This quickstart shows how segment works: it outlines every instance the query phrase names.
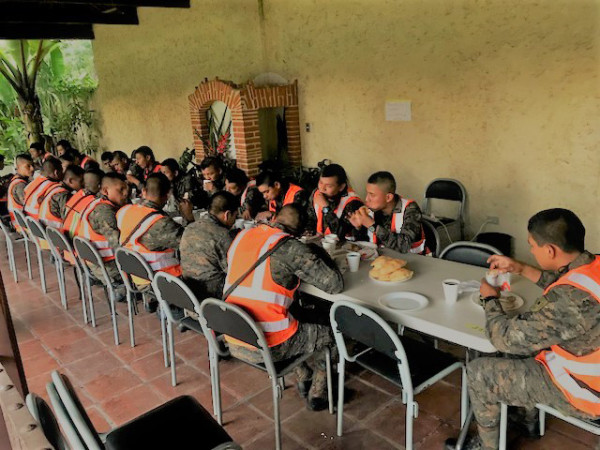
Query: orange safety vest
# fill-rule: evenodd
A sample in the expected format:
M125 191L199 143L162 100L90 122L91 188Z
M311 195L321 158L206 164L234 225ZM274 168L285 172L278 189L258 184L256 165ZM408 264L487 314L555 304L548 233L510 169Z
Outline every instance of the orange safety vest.
M361 200L355 192L349 190L344 196L342 196L339 203L335 209L334 212L338 218L341 218L343 214L345 208L348 203L355 200ZM315 210L317 219L317 233L323 234L327 235L332 233L328 226L324 231L324 215L320 206L316 204L315 199L316 194L318 191L316 190L313 196L313 206Z
M60 184L55 184L47 193L43 199L40 205L39 214L39 221L47 227L59 228L58 229L62 228L63 221L61 217L54 216L51 210L51 206L52 198L56 195L63 192L67 192L66 188Z
M102 235L94 231L89 221L89 216L99 204L107 204L113 206L111 202L102 198L96 198L82 211L80 223L76 233L77 236L83 237L91 241L98 251L105 263L115 259L114 252L106 238Z
M155 209L140 205L126 205L117 212L117 224L120 231L120 242L123 247L136 251L145 259L153 270L165 272L178 277L182 274L181 267L179 262L175 255L175 249L171 249L163 251L152 251L142 244L140 240L150 229L155 223L165 217L162 213Z
M294 203L295 195L299 192L304 190L300 187L290 183L287 191L284 197L282 205L283 206ZM271 200L269 204L269 211L276 213L277 211L277 205L275 200Z
M24 178L16 174L12 179L8 187L7 192L7 208L9 212L10 219L16 231L19 232L21 231L21 227L17 223L14 212L16 210L22 210L24 209L23 205L19 204L14 196L14 189L18 184L23 183L27 184L28 181Z
M261 264L235 288L226 301L240 306L251 314L265 333L267 344L271 347L281 344L295 334L298 328L298 321L287 311L294 300L294 294L300 283L292 289L288 289L277 284L271 276L271 269L270 256ZM224 287L224 292L243 275L250 267L257 260L280 240L289 235L281 230L265 225L260 225L255 228L243 230L239 233L231 245L227 255L228 269ZM239 345L249 346L232 338L227 339Z
M81 159L80 166L81 168L85 168L85 165L90 161L92 161L91 158L86 155Z
M84 189L80 189L69 199L65 205L66 214L63 222L62 229L63 233L67 234L72 238L74 237L81 220L81 215L84 209L96 198L94 194L87 194Z
M40 175L25 187L24 212L35 219L39 219L39 212L40 204L45 196L51 188L58 184L58 183Z
M152 170L145 169L144 172L144 182L148 176L153 173L159 173L161 168L161 166L160 164L156 164L152 169Z
M568 352L557 345L552 345L549 350L545 350L539 353L535 359L544 365L555 385L559 388L574 407L592 416L600 416L600 348L586 355L576 356ZM557 281L546 288L544 295L548 293L553 287L560 285L569 285L589 293L596 301L600 302L600 256L597 256L592 263L578 267L561 276Z
M241 196L240 200L240 204L243 205L247 197L249 189L256 187L256 180L250 180L247 185Z
M414 200L401 198L401 211L392 215L391 230L393 233L400 234L403 226L404 215L408 205L415 202ZM425 236L423 228L421 226L421 239L411 244L410 253L421 254L427 253L427 249L425 243ZM369 241L378 245L378 240L375 232L368 231ZM369 215L374 218L374 213L369 210Z

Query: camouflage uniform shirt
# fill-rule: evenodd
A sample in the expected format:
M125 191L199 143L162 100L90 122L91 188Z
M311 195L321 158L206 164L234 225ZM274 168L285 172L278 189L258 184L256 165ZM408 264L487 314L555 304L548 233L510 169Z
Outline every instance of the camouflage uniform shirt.
M303 211L308 211L309 207L308 196L307 192L303 188L294 195L293 203L297 204ZM282 185L280 194L276 200L275 198L275 208L277 214L284 205L283 204L286 195L289 189L290 185L288 182L283 182Z
M227 252L233 240L233 233L215 217L209 214L188 226L185 230L181 242L181 265L183 276L186 281L194 291L206 296L221 298L227 270Z
M513 317L506 316L498 301L488 301L485 306L487 334L493 344L499 351L521 355L533 355L553 345L559 345L570 353L579 356L590 353L600 347L600 303L587 292L568 285L558 285L539 298L529 311ZM596 257L587 251L576 258L572 263L556 272L544 270L537 284L544 289L570 270L591 263Z
M88 220L91 227L95 232L105 237L111 248L115 249L120 246L119 239L119 230L117 226L116 213L120 207L116 205L105 203L99 203L89 215Z
M29 182L29 180L28 179L17 175L17 177L18 177L25 180L27 182L23 183L19 183L14 186L12 190L12 194L15 200L19 205L24 206L25 200L25 194L24 192L25 188Z
M255 217L259 212L267 211L267 206L263 196L260 192L257 187L249 187L245 199L243 203L240 207L240 215L247 210L251 213L251 217ZM241 195L240 198L241 201Z
M393 214L400 213L402 208L402 204L400 197L396 196L396 204L391 215L385 215L382 210L374 213L375 227L375 232L378 243L387 248L403 253L407 253L410 249L412 244L420 240L422 237L421 210L415 201L411 203L405 208L403 223L400 233L393 231L391 227Z
M62 218L64 221L64 216L66 215L65 206L67 202L73 194L71 189L62 183L62 187L67 191L58 193L51 198L50 203L50 211L53 216Z
M340 218L336 215L335 210L340 201L340 197L348 193L345 189L340 195L333 199L326 198L329 205L329 210L324 216L323 230L329 228L331 232L338 235L342 239L347 236L352 236L357 240L366 240L366 230L358 230L348 221L348 215L359 209L364 203L360 200L354 200L347 203ZM315 209L312 203L316 189L311 195L309 200L307 229L316 234L317 222L317 217Z
M190 172L173 181L173 194L177 202L181 201L187 195L187 199L190 200L194 207L199 209L206 208L208 203L208 195L202 188L198 181Z
M180 243L184 228L167 215L160 219L151 226L147 232L140 237L139 242L149 250L154 251L175 250L179 249ZM161 208L156 204L148 200L144 199L139 204L143 206L155 209L160 212Z

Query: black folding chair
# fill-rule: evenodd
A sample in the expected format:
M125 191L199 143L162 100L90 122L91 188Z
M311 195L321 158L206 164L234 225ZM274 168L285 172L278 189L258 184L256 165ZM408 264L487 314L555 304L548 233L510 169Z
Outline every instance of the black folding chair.
M502 253L497 249L489 245L485 244L468 241L460 241L452 244L445 248L438 258L452 261L483 267L489 267L487 261L490 256L495 255L502 255Z
M27 242L25 238L21 237L16 239L14 234L10 231L8 226L0 218L0 227L5 237L9 267L13 275L15 282L18 283L18 273L15 262L14 247L16 243L23 242L27 247Z
M236 305L212 298L203 300L198 310L200 324L209 343L211 374L211 382L215 396L213 401L218 422L222 424L222 417L220 393L220 384L218 363L220 358L230 355L222 350L216 338L216 333L226 335L243 342L256 348L260 353L264 362L256 364L242 359L239 360L268 374L271 382L273 397L276 449L281 450L281 430L279 406L283 388L283 377L291 372L296 367L312 356L312 353L302 355L283 361L274 362L271 356L270 350L263 332L248 313ZM327 380L329 404L329 411L333 415L332 383L331 372L331 358L329 349L326 349Z
M441 244L440 237L439 233L434 224L425 218L422 218L422 226L424 231L425 237L426 245L432 253L432 257L438 257Z
M39 267L41 287L43 292L47 294L47 288L46 284L44 263L43 256L43 252L49 250L46 239L45 228L39 221L31 217L27 217L26 220L29 232L32 238L30 242L33 242L36 248L38 263Z
M29 279L32 279L31 257L29 250L29 242L32 242L32 240L28 227L25 214L19 210L14 211L15 218L17 223L21 229L20 233L23 238L26 256L26 259Z
M467 195L464 187L460 181L454 179L444 178L439 178L431 181L425 191L423 206L423 214L438 225L436 228L442 228L445 230L439 232L444 246L458 240L463 240L465 236L464 231L465 226L466 206ZM457 206L457 213L452 217L447 217L445 210L436 207L440 202L445 203L450 202ZM438 247L438 254L442 248ZM446 243L446 237L449 239Z
M337 435L342 437L343 419L345 365L346 361L355 363L389 381L402 389L402 401L406 406L406 450L412 450L413 441L413 421L418 415L418 404L413 397L456 370L461 370L463 379L461 401L461 424L464 423L468 402L465 366L452 356L420 342L405 338L400 338L394 331L378 314L367 308L345 300L339 300L334 303L330 312L330 320L340 357L338 367L339 381L338 388ZM346 339L350 339L362 344L363 349L351 355L346 344Z
M29 393L26 398L26 404L30 413L39 424L46 438L55 450L70 450L60 429L55 415L46 401L34 393Z

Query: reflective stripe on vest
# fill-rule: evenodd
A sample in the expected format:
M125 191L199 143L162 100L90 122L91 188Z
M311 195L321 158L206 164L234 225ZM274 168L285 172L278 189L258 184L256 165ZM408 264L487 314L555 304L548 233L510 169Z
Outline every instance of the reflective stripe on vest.
M226 301L241 306L249 311L264 332L269 346L274 346L286 341L297 331L298 323L288 311L298 285L291 290L277 284L271 276L270 256L264 262L260 265L236 287ZM235 239L228 252L228 271L225 283L224 290L229 289L248 269L255 262L287 234L277 229L264 225L255 228L241 231ZM247 345L242 343L235 341L238 345Z
M165 217L156 210L151 208L140 205L126 205L117 212L117 225L120 231L120 242L124 247L138 252L148 263L154 271L164 271L176 276L181 276L181 269L179 261L175 256L175 250L171 249L163 251L151 251L139 241L150 229L156 222ZM138 224L137 230L131 234ZM129 237L128 242L123 241ZM152 212L156 213L149 216Z
M327 235L332 233L329 227L324 231L324 215L320 206L316 204L315 199L318 190L316 190L313 196L313 207L314 207L317 219L317 233L319 233ZM353 191L348 191L346 195L342 196L337 206L334 210L334 212L338 218L342 217L344 210L348 203L355 200L361 200Z
M67 192L67 189L59 184L57 184L50 189L45 196L40 205L39 214L39 219L41 223L48 227L48 226L59 229L62 228L63 221L61 217L57 217L53 214L51 210L51 206L52 198L56 195L63 192Z
M7 192L7 208L9 212L10 219L16 231L20 232L21 228L18 224L14 212L16 210L24 210L23 205L19 204L14 196L14 190L17 185L21 183L27 184L26 180L17 175L11 181L8 187Z
M66 214L63 222L62 231L68 234L71 238L75 236L76 232L81 220L81 214L83 211L96 197L92 194L88 194L82 189L74 194L67 202L65 205Z
M290 183L287 191L284 197L282 205L283 206L294 203L295 194L304 190L300 187ZM269 203L269 211L273 212L277 212L277 205L275 200L271 200Z
M109 243L104 236L94 231L89 221L89 215L93 212L96 207L102 203L112 205L109 201L101 198L97 198L88 205L82 212L80 226L76 234L90 240L96 248L101 256L104 262L107 262L115 259L114 250L110 247Z
M414 202L414 200L408 199L400 198L401 204L401 211L397 213L393 213L390 228L393 233L400 234L403 226L404 217L407 206ZM424 232L421 226L421 239L411 244L410 253L420 254L424 253L426 249ZM378 244L376 233L369 231L368 232L369 241L373 243ZM374 213L369 209L369 215L374 219Z
M25 191L25 200L24 211L30 216L36 219L39 219L39 212L40 204L44 197L50 189L58 183L50 180L43 176L39 176L26 186Z
M588 414L595 416L600 416L600 348L586 355L578 356L572 354L557 345L552 345L549 351L543 351L538 354L535 359L544 365L554 383L562 392L574 407ZM552 288L562 285L569 285L588 292L596 301L600 302L600 258L598 255L592 263L578 267L566 273L555 282L546 288L544 295L548 293Z
M90 160L91 162L91 157L90 159L87 155L81 160L80 166L81 168L85 168L85 166Z
M241 196L240 203L242 205L243 205L247 197L249 189L256 187L256 180L250 180L247 185Z

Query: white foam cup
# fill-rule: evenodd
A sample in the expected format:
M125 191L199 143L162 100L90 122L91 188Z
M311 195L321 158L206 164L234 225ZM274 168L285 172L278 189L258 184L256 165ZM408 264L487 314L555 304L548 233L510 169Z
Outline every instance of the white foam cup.
M445 279L442 283L445 300L447 304L451 305L456 303L458 297L458 293L460 281L456 279Z
M357 272L359 268L360 258L360 253L356 252L349 252L346 256L350 272Z
M335 242L331 242L326 240L322 240L322 245L325 250L330 253L334 250L335 250L336 246Z
M254 227L255 225L254 221L248 220L244 220L243 225L244 229L250 229Z

